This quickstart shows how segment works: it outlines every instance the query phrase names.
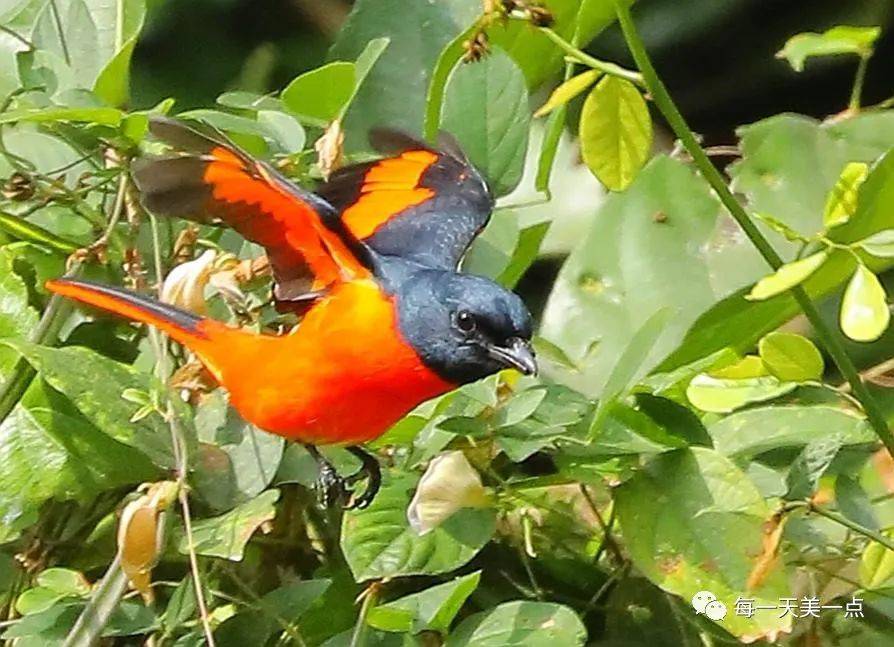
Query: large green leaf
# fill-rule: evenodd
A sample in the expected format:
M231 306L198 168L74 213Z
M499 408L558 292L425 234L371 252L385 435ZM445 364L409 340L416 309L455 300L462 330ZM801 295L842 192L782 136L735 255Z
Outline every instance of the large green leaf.
M35 23L31 38L37 48L55 55L71 72L72 87L95 90L101 98L114 105L123 103L127 97L129 78L129 63L136 40L145 16L144 0L56 0L45 4ZM61 87L57 90L70 89Z
M104 30L114 29L114 39L106 49L105 56L111 53L94 84L94 92L107 103L114 106L125 104L129 98L130 63L133 52L146 15L145 0L105 0L94 5L103 7L102 16L98 18L101 24L100 37L104 39ZM109 10L114 6L114 16Z
M365 510L347 512L342 527L341 546L355 579L362 580L420 574L436 574L451 571L467 563L490 540L494 531L495 518L492 510L468 509L461 510L431 532L420 536L411 528L407 519L407 511L418 477L412 474L387 473L381 490L371 506Z
M436 60L445 45L475 19L482 6L475 0L447 0L440 2L418 2L403 0L358 0L329 53L332 60L355 60L371 40L382 37L390 38L390 45L370 72L367 81L360 89L346 116L347 149L366 149L366 133L373 127L395 127L414 133L421 133L428 82Z
M527 91L522 73L509 56L501 50L495 49L483 61L458 65L448 80L440 127L455 136L472 162L488 181L497 196L509 193L521 179L527 145L530 116Z
M741 271L715 272L712 267L722 245L716 245L720 208L704 182L683 164L663 156L652 160L626 192L609 197L583 239L564 264L544 312L541 334L564 350L582 370L562 375L562 379L589 394L599 393L628 344L632 330L637 330L658 311L666 308L674 314L640 365L645 372L679 344L693 320L732 285L738 287L748 280Z
M83 347L50 348L22 342L9 342L34 366L52 387L65 394L85 417L111 438L142 451L161 467L173 467L175 463L171 443L171 434L168 423L158 414L151 414L134 423L131 419L140 406L122 398L121 393L128 389L148 393L152 388L152 378L147 374L139 372L130 366L116 362Z
M92 424L60 394L39 380L33 383L19 404L0 425L0 516L3 520L0 543L14 539L25 526L34 521L41 505L48 499L87 501L108 489L149 480L159 474L144 454L115 440Z
M387 631L418 633L425 630L446 633L450 625L465 601L474 591L478 585L481 576L479 571L398 599L376 607L370 611L367 621L370 626Z
M652 460L645 469L616 490L617 514L631 558L641 572L663 589L689 600L700 591L710 591L732 611L736 597L745 595L760 604L775 606L756 610L752 618L727 613L718 623L739 638L752 640L791 630L791 617L781 618L775 608L780 598L790 596L785 571L780 562L768 567L760 583L750 591L748 587L749 578L762 554L763 526L773 514L754 485L729 459L710 449L693 448L662 455Z
M894 138L894 112L863 114L841 122L825 125L801 116L779 115L740 129L743 159L730 167L734 188L746 196L751 212L770 214L806 236L820 231L827 198L847 163L857 161L872 162L888 151ZM660 365L663 370L673 369L727 347L745 352L763 335L777 328L800 311L792 296L784 294L763 302L746 302L741 294L730 296L702 314L687 333L685 342ZM833 229L830 236L838 242L853 242L862 236L891 227L892 182L886 180L894 166L894 160L889 153L878 164L861 187L857 212L850 221ZM713 259L715 276L746 277L753 280L768 273L768 267L752 247L738 235L736 243L724 245ZM854 261L848 254L836 252L805 282L804 287L815 301L830 294L854 273ZM800 247L763 223L757 224L786 261L794 259ZM727 288L740 288L733 282Z
M571 609L560 604L528 601L515 601L501 604L490 610L473 615L465 619L450 635L445 643L445 647L542 647L548 645L567 647L583 646L587 637L587 631L580 619Z
M217 390L203 398L196 415L196 426L200 443L192 476L197 493L215 510L226 510L260 494L271 482L276 474L283 456L285 442L282 437L265 432L244 421L228 403L222 391Z
M785 447L801 448L811 442L836 435L840 436L842 444L861 444L874 442L875 436L865 420L844 410L829 406L806 406L787 405L781 406L753 408L728 416L710 425L708 430L714 440L714 445L718 452L734 458L748 459L765 452Z

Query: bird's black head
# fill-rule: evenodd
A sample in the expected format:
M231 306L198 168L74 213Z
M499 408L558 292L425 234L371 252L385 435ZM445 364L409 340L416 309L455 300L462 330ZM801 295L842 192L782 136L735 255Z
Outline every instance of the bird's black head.
M440 270L423 270L414 273L402 282L396 291L399 325L402 333L420 355L424 363L446 380L458 384L471 382L506 368L515 368L526 374L536 374L537 367L530 343L533 332L532 317L524 304L518 296L486 278Z

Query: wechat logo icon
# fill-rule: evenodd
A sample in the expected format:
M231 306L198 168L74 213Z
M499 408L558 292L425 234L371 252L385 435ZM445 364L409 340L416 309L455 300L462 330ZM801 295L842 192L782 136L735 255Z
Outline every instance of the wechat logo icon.
M713 621L718 621L724 618L727 613L727 606L720 602L712 592L708 591L700 591L692 597L691 603L697 614L703 614Z

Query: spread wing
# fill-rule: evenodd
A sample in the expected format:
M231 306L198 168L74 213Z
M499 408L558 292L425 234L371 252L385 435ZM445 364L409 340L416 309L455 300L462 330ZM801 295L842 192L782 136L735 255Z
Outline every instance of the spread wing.
M174 152L161 157L141 159L134 166L133 177L142 195L144 206L154 213L185 218L211 224L226 224L246 238L266 248L275 279L275 296L278 302L295 302L315 298L335 283L368 275L368 270L353 252L349 243L336 231L341 228L335 209L324 200L292 183L267 164L254 159L217 131L200 129L169 118L155 118L150 123L151 134L174 147Z
M378 151L391 156L375 161L346 167L338 171L316 192L337 209L347 230L378 254L400 256L434 268L455 269L473 240L488 222L494 205L494 199L482 177L470 163L453 139L443 134L436 149L410 136L392 131L379 130L372 133L371 142Z

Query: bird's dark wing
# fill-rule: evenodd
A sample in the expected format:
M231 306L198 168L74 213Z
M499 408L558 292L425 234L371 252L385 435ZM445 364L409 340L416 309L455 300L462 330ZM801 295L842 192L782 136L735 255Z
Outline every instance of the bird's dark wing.
M254 159L217 131L166 118L155 118L150 123L150 131L157 138L171 145L174 152L163 156L138 160L134 166L133 177L141 193L144 206L153 213L186 218L205 223L227 225L267 250L276 283L275 296L279 302L299 302L319 296L335 283L369 275L366 267L351 250L351 245L336 230L341 228L336 211L324 200L292 183L269 165Z
M391 156L371 162L348 166L338 171L318 189L318 194L337 209L346 228L378 254L398 256L435 268L455 269L471 243L488 222L494 205L494 199L482 177L470 163L452 138L443 134L436 148L407 135L392 131L379 130L372 133L371 142L378 151Z

